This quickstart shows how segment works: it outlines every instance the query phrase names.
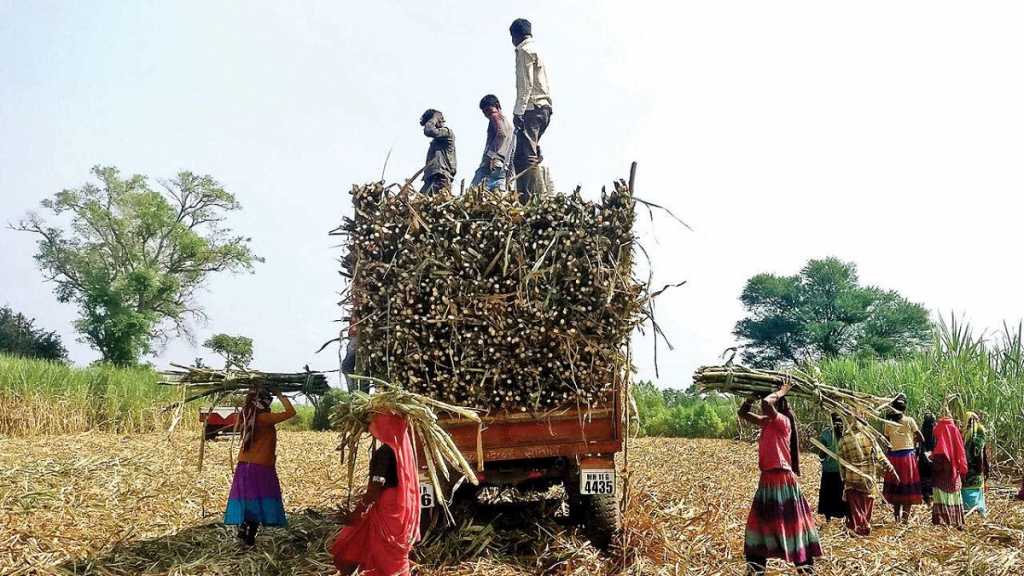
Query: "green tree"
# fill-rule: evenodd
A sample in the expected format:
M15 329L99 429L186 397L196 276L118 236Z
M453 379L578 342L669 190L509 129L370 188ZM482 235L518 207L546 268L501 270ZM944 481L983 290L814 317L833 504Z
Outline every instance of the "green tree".
M17 356L45 359L63 362L67 360L67 352L59 336L54 332L36 328L34 319L30 319L20 313L15 313L10 307L4 306L0 308L0 353Z
M740 297L747 315L737 323L733 334L744 342L744 361L758 367L774 367L780 364L805 362L851 354L867 354L881 358L898 357L927 345L933 329L925 308L906 299L895 291L886 291L876 287L860 285L855 264L832 258L810 260L796 276L780 276L759 273L748 281Z
M225 369L237 368L242 369L248 368L254 353L252 339L244 336L235 336L219 333L209 338L203 343L204 347L220 355L225 361Z
M71 221L62 227L49 225L39 214L30 214L14 228L39 236L36 259L47 280L54 282L58 300L77 304L81 316L74 324L84 340L101 353L103 360L119 365L131 365L153 350L153 342L189 333L188 320L206 316L194 297L211 273L252 271L254 263L263 261L249 248L250 238L236 235L222 224L230 213L241 209L237 199L211 177L181 171L174 179L159 182L161 190L153 190L144 176L121 177L117 168L96 166L91 171L100 184L87 183L80 188L63 190L41 204L56 216L69 215Z

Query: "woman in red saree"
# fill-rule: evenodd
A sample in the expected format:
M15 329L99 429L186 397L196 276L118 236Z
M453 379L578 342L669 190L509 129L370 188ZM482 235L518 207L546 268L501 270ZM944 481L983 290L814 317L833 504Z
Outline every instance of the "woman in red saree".
M932 522L937 525L946 525L962 529L964 524L964 509L961 491L963 479L968 471L965 449L961 433L951 417L947 416L938 421L934 429L935 447L931 454L933 465L933 489Z
M410 576L409 554L413 545L419 538L420 505L416 454L412 446L410 426L403 417L393 414L376 414L370 424L370 433L381 445L371 457L369 482L364 497L350 516L346 526L339 532L331 549L335 565L343 575L351 574L358 568L364 576Z

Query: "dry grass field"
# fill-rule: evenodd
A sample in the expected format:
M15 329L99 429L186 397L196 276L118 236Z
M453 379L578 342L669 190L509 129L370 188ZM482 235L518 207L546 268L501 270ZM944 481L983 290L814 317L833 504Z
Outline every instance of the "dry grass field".
M198 442L191 436L89 434L0 439L0 574L127 574L305 575L333 573L326 547L337 528L334 513L348 494L331 433L282 433L279 440L279 465L291 526L262 532L255 550L240 552L230 530L218 524L230 481L230 446L226 443L208 444L202 474L196 471ZM441 540L429 541L417 551L421 575L634 574L742 574L742 527L757 478L753 445L713 440L641 439L631 444L628 526L621 549L609 556L600 555L563 518L558 501L542 498L514 504L495 502L482 507L475 523ZM894 526L884 505L877 508L874 535L861 539L850 538L837 524L821 527L827 556L819 563L819 575L919 574L924 575L1018 575L1024 573L1024 503L1012 502L1010 486L995 486L990 493L991 514L987 521L972 516L965 532L931 527L922 508L908 527ZM808 454L804 482L807 497L817 502L817 460ZM792 573L779 565L771 573Z

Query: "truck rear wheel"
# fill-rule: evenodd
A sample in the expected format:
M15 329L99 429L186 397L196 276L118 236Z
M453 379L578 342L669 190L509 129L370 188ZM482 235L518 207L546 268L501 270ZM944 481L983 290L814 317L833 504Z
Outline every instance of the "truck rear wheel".
M615 537L621 529L621 514L617 499L614 495L589 495L580 497L582 501L584 530L591 543L600 550L607 551Z

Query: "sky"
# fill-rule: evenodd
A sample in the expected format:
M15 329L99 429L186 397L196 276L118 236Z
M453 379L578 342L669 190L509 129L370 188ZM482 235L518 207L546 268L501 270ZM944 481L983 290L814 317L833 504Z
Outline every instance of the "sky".
M1020 220L1024 207L1023 3L753 1L687 2L301 2L0 2L0 224L14 223L55 192L87 183L92 165L115 165L124 173L167 179L182 169L215 176L245 208L229 221L266 260L253 275L215 275L199 298L210 320L195 326L196 340L174 339L152 361L156 366L214 356L198 344L215 332L249 335L256 342L255 366L272 371L337 368L336 353L315 350L337 334L338 248L327 234L350 209L350 186L379 179L389 150L385 179L403 181L420 167L427 144L417 120L425 108L442 109L457 137L460 178L470 178L482 151L487 124L476 104L485 93L496 93L509 110L514 100L514 54L507 30L514 17L528 17L550 77L554 114L542 145L557 188L581 187L591 199L638 161L637 196L668 207L694 228L691 233L663 214L639 217L636 227L654 265L654 284L688 281L657 299L657 318L675 348L658 350L659 386L686 387L696 366L717 363L743 310L737 299L747 278L761 272L793 274L809 259L834 255L857 264L863 282L899 291L938 314L965 315L981 331L1024 318ZM76 364L94 361L97 353L75 339L73 305L59 304L34 264L35 239L3 227L0 231L0 301L62 335ZM639 377L655 377L650 332L634 339Z

